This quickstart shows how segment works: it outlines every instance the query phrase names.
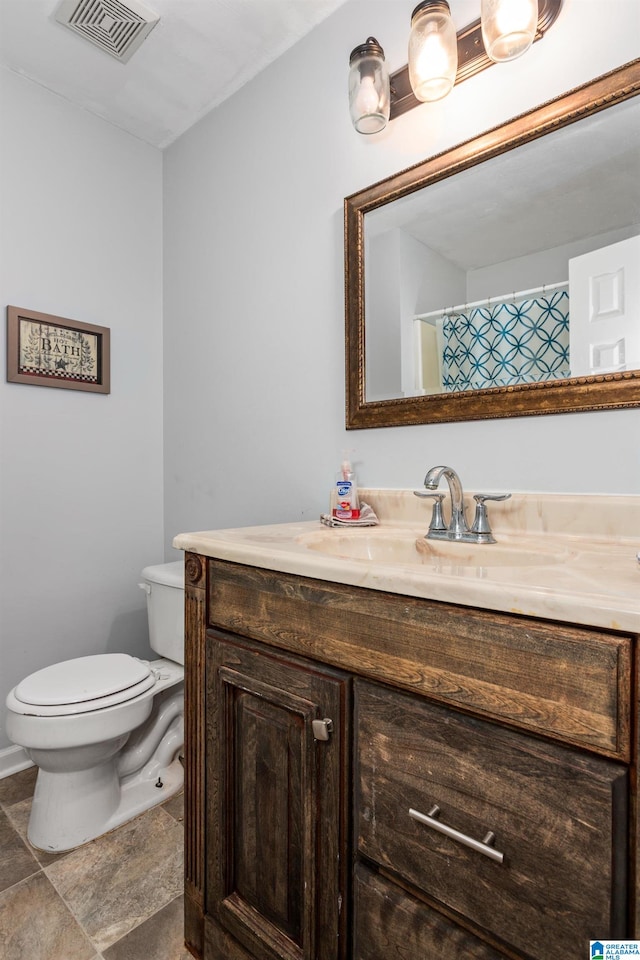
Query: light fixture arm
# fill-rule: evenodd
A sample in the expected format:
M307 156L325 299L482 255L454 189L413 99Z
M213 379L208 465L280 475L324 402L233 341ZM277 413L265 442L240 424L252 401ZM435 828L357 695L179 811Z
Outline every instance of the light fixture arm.
M475 75L494 64L485 51L482 35L480 18L457 33L458 59L458 67L455 85ZM391 96L390 121L422 103L414 96L409 79L408 64L391 74L390 81ZM564 0L539 0L539 12L536 36L534 42L542 38L558 17Z

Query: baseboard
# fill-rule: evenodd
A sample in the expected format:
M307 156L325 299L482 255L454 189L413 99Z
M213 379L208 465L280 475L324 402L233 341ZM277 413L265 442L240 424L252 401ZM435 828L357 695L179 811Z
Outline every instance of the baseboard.
M19 746L13 745L0 750L0 780L14 774L33 765L25 750Z

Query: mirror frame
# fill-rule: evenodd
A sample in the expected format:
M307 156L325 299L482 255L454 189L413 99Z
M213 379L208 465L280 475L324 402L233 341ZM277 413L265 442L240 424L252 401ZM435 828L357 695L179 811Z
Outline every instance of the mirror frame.
M638 58L592 81L453 148L417 164L346 198L344 202L345 270L346 429L356 429L560 413L640 406L640 370L447 394L437 394L367 402L365 374L365 311L364 216L369 212L464 170L640 94L640 62Z

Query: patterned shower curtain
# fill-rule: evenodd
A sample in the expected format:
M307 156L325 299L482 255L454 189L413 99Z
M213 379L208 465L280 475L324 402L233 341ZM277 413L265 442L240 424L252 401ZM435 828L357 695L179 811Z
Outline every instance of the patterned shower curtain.
M442 343L442 380L445 391L453 392L570 377L569 354L569 295L567 289L557 289L550 293L524 297L515 296L508 302L485 303L454 314L444 314L438 322Z

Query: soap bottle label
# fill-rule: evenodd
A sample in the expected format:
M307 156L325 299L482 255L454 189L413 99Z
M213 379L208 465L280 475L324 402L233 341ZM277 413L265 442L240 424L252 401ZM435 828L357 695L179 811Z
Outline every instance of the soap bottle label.
M337 502L334 508L333 513L334 517L342 519L357 519L360 515L360 509L353 507L354 491L353 484L350 480L337 480L336 486L337 496Z

